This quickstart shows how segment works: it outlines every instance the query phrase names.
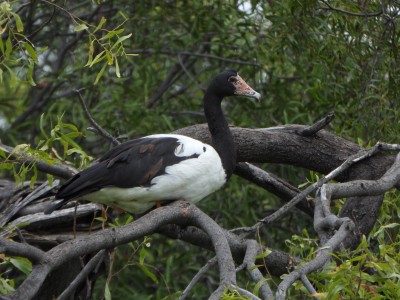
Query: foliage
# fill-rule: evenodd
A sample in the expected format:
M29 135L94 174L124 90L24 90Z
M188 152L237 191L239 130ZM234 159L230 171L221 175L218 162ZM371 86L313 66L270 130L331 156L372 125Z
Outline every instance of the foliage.
M370 17L355 16L330 9L323 1L227 1L88 1L80 3L72 1L33 1L29 3L13 0L0 3L0 140L50 163L67 162L78 168L82 168L109 148L100 137L85 129L89 126L73 91L85 87L84 97L95 120L114 134L133 138L150 133L165 132L196 123L204 122L201 103L205 82L222 69L238 69L243 77L265 97L260 105L239 100L225 104L224 110L232 124L245 127L265 127L291 123L309 124L332 111L337 115L330 130L366 146L381 140L397 143L400 124L400 73L398 16L400 8L395 1L328 1L331 6L357 14L376 12L385 11ZM399 195L394 194L386 199L374 236L367 237L357 252L338 257L339 265L329 265L321 274L316 274L313 282L328 300L335 295L342 299L367 298L398 297L399 258L398 254L398 227L387 228L398 222L398 207ZM145 242L118 248L114 255L114 267L119 277L111 276L96 287L98 294L103 295L105 287L113 298L131 297L144 298L150 294L158 299L181 291L197 271L211 256L193 246L157 237L147 247ZM226 188L204 200L199 206L226 228L250 225L279 206L280 200L238 178L233 178ZM311 221L295 211L273 228L268 228L268 245L288 250L306 260L316 248ZM1 177L16 177L21 182L40 178L33 165L18 167L3 158L0 165ZM265 165L266 169L279 175L296 186L308 181L309 172L292 167ZM196 286L194 295L206 295L215 275L210 273L203 283ZM3 278L0 282L1 293L13 288L14 282ZM292 295L304 294L300 283L291 291ZM376 269L378 273L370 275L365 271L367 267ZM349 278L357 278L356 285L348 287ZM375 238L380 247L369 248ZM346 285L338 294L336 288L342 283ZM239 280L248 283L248 278L242 275ZM322 287L320 279L326 279L327 285ZM249 283L251 291L255 284Z

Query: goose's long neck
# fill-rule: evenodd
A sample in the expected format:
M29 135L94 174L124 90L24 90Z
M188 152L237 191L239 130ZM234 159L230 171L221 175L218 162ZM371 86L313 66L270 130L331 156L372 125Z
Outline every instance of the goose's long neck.
M216 95L207 91L204 97L204 108L205 114L208 124L212 139L212 145L219 155L221 159L223 167L225 170L228 179L232 174L236 164L236 151L232 135L227 122L222 111L221 106L222 97Z

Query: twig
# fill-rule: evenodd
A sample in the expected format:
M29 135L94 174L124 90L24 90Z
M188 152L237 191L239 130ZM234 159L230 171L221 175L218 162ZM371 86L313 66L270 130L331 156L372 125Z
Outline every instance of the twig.
M169 50L165 50L143 49L133 49L132 52L135 53L146 53L155 54L157 53L171 55L178 55L178 54L186 56L193 56L211 59L217 60L232 64L243 65L248 65L256 67L261 67L261 64L260 64L253 62L241 61L243 60L230 59L210 54L204 53L185 51L178 51L180 52Z
M83 89L78 89L74 91L77 93L80 102L84 111L85 115L94 128L98 131L99 134L111 142L115 145L119 145L121 143L104 129L93 119L89 111L81 94L81 90Z
M333 119L335 115L333 114L335 113L330 113L324 118L318 121L314 124L310 126L299 131L298 132L299 135L306 137L312 136L316 134L319 131L326 127Z
M184 290L178 299L179 300L185 300L189 293L197 283L204 275L209 269L217 263L217 257L214 257L208 261L196 274L192 279L188 285Z
M353 16L366 17L371 17L380 16L383 12L382 10L378 12L368 13L357 13L351 12L338 8L332 6L325 0L320 0L329 8L321 8L324 9L328 9L342 13Z
M98 252L85 266L77 276L63 292L57 298L57 300L64 300L71 299L74 293L79 286L87 277L94 268L101 262L104 257L106 250L103 249Z
M200 83L194 78L186 67L182 58L181 54L178 54L178 58L179 64L180 64L182 69L191 81L194 82L199 90L205 92L204 86L203 88Z
M240 176L253 183L276 195L282 199L288 201L298 195L301 191L301 190L291 185L285 181L268 172L249 163L245 162L241 162L236 165L235 174ZM310 204L312 198L310 197L298 203L295 206L310 216L313 216L313 209Z
M178 62L173 65L165 79L152 94L146 104L146 108L153 108L160 100L163 94L173 85L175 81L179 79L184 73L179 62ZM184 64L188 58L189 57L184 57L182 60Z

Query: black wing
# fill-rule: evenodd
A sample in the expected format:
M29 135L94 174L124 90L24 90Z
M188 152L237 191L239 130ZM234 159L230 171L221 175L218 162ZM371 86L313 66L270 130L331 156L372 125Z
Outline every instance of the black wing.
M113 148L100 159L98 163L88 168L77 174L64 183L58 191L55 198L64 200L46 212L50 213L63 205L69 200L97 191L104 187L113 186L123 188L127 188L139 186L150 186L152 178L164 174L167 166L171 166L189 158L196 158L200 154L194 154L184 157L174 155L175 150L180 144L178 138L174 137L146 137L140 139L129 141Z

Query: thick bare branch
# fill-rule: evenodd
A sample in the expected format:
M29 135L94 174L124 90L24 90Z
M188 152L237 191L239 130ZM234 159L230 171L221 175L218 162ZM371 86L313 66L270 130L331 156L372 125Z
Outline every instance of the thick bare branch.
M32 263L38 263L44 260L45 258L45 252L42 251L28 244L20 243L16 242L0 237L0 253L3 253L7 255L15 256L19 256L28 258Z
M47 252L42 258L38 257L40 261L34 265L31 273L15 292L9 295L10 299L31 299L38 291L49 273L66 262L76 257L104 249L112 248L117 246L153 233L163 225L171 223L178 223L195 224L207 232L210 236L219 261L221 280L221 284L215 295L218 296L221 291L230 284L235 284L235 270L230 250L222 229L212 220L194 206L184 201L176 201L171 204L152 211L145 216L125 226L107 229L68 241L53 248ZM10 244L3 242L4 251L8 253L14 249Z

